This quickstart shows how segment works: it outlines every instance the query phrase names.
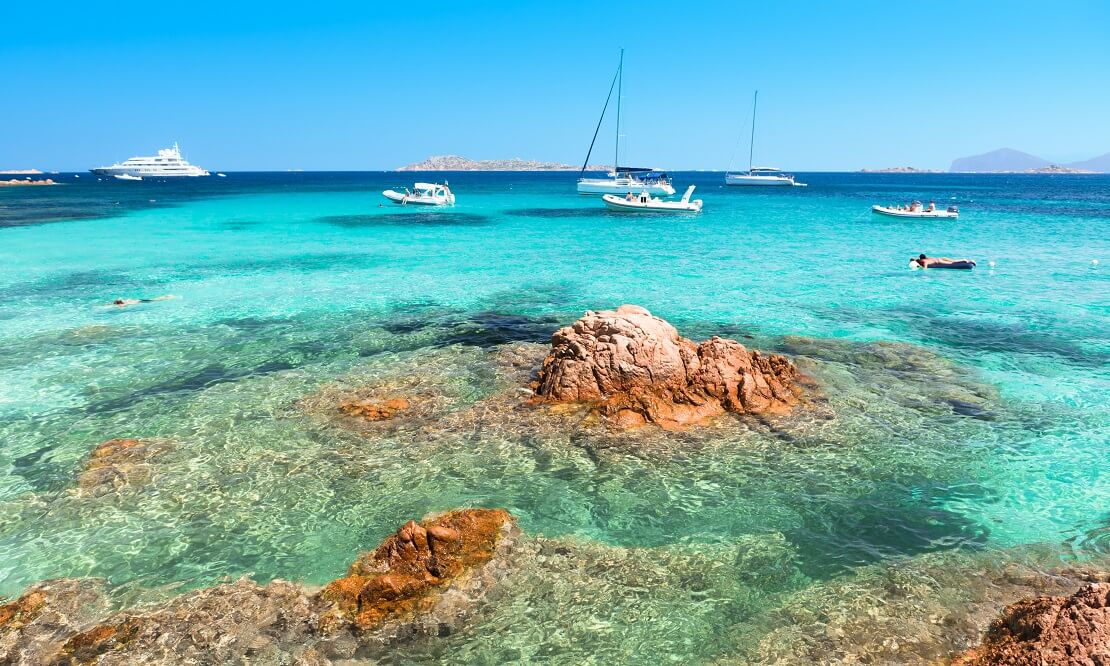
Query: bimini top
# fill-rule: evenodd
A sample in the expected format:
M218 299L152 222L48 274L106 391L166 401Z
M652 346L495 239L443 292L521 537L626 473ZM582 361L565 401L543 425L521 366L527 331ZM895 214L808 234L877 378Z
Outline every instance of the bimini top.
M444 185L428 183L418 182L414 184L414 190L433 190L437 188L441 188L445 186Z
M776 168L770 167L752 167L749 171L754 174L757 173L766 173L768 174L781 172L781 170Z
M618 166L616 169L616 173L621 174L635 174L655 172L662 173L658 170L653 168L627 167Z

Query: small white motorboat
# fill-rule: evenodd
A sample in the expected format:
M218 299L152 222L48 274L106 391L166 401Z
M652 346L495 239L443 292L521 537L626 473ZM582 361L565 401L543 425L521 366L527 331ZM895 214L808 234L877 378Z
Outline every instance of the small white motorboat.
M144 179L140 176L136 176L124 173L114 175L115 179L131 181L141 181Z
M413 189L405 188L405 192L400 192L390 189L383 192L384 196L395 203L402 205L414 204L419 205L453 205L456 200L446 181L444 184L422 183L414 183Z
M226 174L222 173L217 173L216 175L219 177L226 177Z
M915 201L908 205L890 206L873 205L872 212L876 214L905 218L924 218L957 219L959 215L958 207L950 206L944 210L937 209L936 205L932 202L926 207L922 205L920 201Z
M680 201L668 201L653 197L645 190L638 195L634 195L630 192L623 197L610 194L603 195L602 198L608 208L615 210L638 212L692 212L696 213L702 210L703 202L699 199L691 201L691 196L696 186L692 185L687 188Z

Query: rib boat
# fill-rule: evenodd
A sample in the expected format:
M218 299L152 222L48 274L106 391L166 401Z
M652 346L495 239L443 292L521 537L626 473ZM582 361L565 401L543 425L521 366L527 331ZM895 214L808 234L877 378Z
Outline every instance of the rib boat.
M606 206L611 209L630 212L649 212L653 213L680 212L692 212L696 213L702 210L703 203L701 199L691 201L691 196L696 186L692 185L687 188L680 201L667 201L651 196L646 192L635 195L630 192L623 197L610 194L603 195L602 198Z
M402 192L390 189L382 192L386 198L400 205L454 205L455 198L446 181L445 184L416 182L411 190L407 188Z
M191 164L182 158L178 144L175 142L171 148L158 150L158 156L144 157L133 157L121 163L117 163L110 166L92 168L91 172L99 175L147 177L191 177L208 176L209 172L197 166Z
M872 213L888 216L903 218L926 218L949 219L957 219L959 215L958 207L951 206L944 210L937 209L934 203L930 203L928 207L923 207L920 201L915 201L907 206L886 206L876 205L872 206Z
M623 48L620 53L620 62L600 117L577 183L577 193L582 194L624 194L631 191L646 192L650 195L663 196L671 196L675 194L675 190L668 175L664 172L649 168L629 167L621 167L619 159L621 107L621 92L623 84ZM614 161L614 169L604 178L587 178L583 176L585 172L615 86L617 93L616 126Z

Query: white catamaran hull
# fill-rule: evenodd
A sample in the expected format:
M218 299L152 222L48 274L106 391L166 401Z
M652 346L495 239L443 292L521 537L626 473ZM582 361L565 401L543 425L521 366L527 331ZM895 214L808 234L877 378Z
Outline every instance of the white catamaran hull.
M625 178L611 179L582 179L578 181L577 190L579 194L606 194L623 195L629 192L645 192L654 196L672 196L675 192L673 186L665 182L651 183Z
M887 216L905 218L928 218L957 219L959 214L953 211L941 210L927 211L929 210L908 210L875 205L871 208L873 213Z

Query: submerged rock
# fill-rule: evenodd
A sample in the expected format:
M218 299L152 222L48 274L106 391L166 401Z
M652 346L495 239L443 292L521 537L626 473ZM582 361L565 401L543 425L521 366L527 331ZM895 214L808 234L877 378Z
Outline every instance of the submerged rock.
M793 363L784 356L750 351L737 341L715 337L698 344L679 335L673 326L638 306L624 304L614 311L588 312L572 325L560 329L552 336L552 348L543 365L534 388L538 401L561 403L588 403L613 423L622 426L636 426L651 422L668 429L698 423L727 411L738 413L784 413L799 402L801 377Z
M350 416L359 417L371 421L379 421L393 418L400 412L406 411L411 407L411 403L406 398L391 398L383 401L365 400L352 400L341 403L338 408L340 413Z
M981 645L963 654L953 662L954 666L1018 666L1028 664L1043 666L1080 666L1110 664L1110 583L1097 583L1085 586L1071 596L1039 597L1020 601L1007 607L999 618L992 623Z
M157 440L145 440L126 438L119 438L103 442L94 449L78 478L78 486L81 492L100 495L127 487L136 487L144 485L151 480L153 473L148 461L153 457L164 452L168 446L168 442Z
M451 632L474 611L476 605L503 577L519 531L512 516L503 509L462 509L417 522L410 521L373 551L357 558L347 574L316 593L298 584L277 580L263 586L249 579L189 592L165 602L108 614L108 607L95 580L50 581L33 586L17 600L0 606L0 663L96 663L100 664L165 663L321 663L370 655L400 639Z

